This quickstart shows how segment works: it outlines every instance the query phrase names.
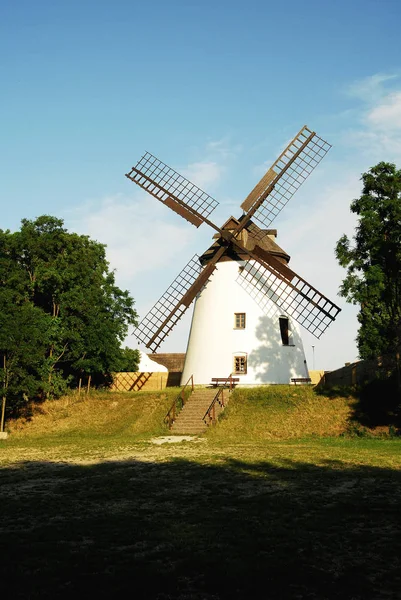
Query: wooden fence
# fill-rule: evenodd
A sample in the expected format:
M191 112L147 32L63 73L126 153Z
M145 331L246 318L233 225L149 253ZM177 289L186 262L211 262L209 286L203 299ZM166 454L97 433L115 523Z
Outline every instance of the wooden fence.
M165 388L167 384L168 374L167 372L121 372L113 374L113 382L110 387L110 391L123 391L127 392L144 390L149 391L157 391Z
M372 381L377 378L388 377L396 367L396 356L384 356L376 359L368 360L363 360L347 364L343 367L334 371L325 372L321 382L324 385L329 387L338 386L359 386Z

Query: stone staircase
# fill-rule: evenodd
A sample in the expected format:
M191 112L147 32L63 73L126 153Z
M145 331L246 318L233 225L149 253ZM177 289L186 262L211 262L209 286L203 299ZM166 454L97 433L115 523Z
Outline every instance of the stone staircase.
M186 403L182 409L178 414L171 428L171 433L176 434L202 434L207 428L207 424L203 421L203 417L219 390L215 388L201 388L195 389L189 397ZM216 416L222 410L220 404L216 402ZM225 401L228 397L228 391L224 393Z

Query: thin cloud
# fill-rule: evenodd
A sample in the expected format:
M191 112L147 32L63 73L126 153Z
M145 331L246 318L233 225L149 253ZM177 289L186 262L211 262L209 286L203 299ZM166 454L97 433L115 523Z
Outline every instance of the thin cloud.
M397 75L383 75L378 74L353 84L350 88L358 98L363 101L358 115L359 127L354 127L343 133L341 143L356 147L360 153L371 161L386 160L396 162L401 159L401 141L400 137L401 121L401 90ZM397 82L399 89L388 89L389 82Z
M401 91L388 94L377 106L370 110L367 116L367 122L376 129L387 131L392 131L395 129L401 129Z
M201 162L196 162L189 165L185 168L181 169L181 174L202 189L217 183L221 178L224 168L223 166L213 161L199 161Z
M211 141L206 145L206 152L212 155L215 155L221 159L224 160L230 159L237 156L242 150L242 144L232 144L228 138L224 137L219 140Z
M91 202L77 210L67 214L66 223L76 231L84 233L97 240L107 245L107 258L112 269L116 269L116 275L119 285L131 287L139 274L150 272L163 268L180 256L189 242L191 235L191 228L184 223L167 221L171 212L155 200L150 208L147 197L143 194L130 198L119 196L105 198L98 203Z
M383 96L386 92L386 88L384 84L386 84L390 81L394 81L400 77L396 74L390 74L378 73L355 81L346 88L346 93L351 96L359 99L365 102L375 102Z

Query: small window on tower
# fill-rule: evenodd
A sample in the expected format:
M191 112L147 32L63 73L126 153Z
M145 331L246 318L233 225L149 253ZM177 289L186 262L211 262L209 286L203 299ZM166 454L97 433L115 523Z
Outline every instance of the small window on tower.
M245 329L246 323L246 317L245 313L235 313L234 326L235 329Z
M247 371L247 357L245 356L234 356L234 374L246 375Z
M280 330L282 342L283 345L289 345L289 321L288 317L280 317L279 320Z

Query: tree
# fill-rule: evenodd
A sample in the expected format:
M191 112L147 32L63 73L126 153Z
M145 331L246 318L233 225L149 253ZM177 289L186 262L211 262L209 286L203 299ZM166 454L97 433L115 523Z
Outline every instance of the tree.
M40 343L37 348L43 353L39 369L34 369L18 356L26 373L32 371L40 382L41 390L47 397L61 394L70 380L78 380L83 373L91 374L94 379L100 382L108 373L117 370L123 356L121 344L126 335L130 324L137 325L137 315L133 307L134 303L128 292L117 287L105 255L105 246L85 236L68 232L63 226L63 221L54 217L44 215L32 221L24 219L19 232L0 231L0 299L3 303L3 317L7 322L9 337L0 336L0 354L10 353L10 340L14 339L17 320L28 311L36 315L31 324L40 323ZM26 334L29 328L26 320L22 327L22 334Z
M358 317L360 325L357 340L360 358L366 359L374 358L384 354L398 353L401 345L401 171L392 163L381 162L362 175L363 188L361 197L351 202L351 211L359 216L352 247L346 234L341 237L336 246L336 256L340 265L348 270L340 289L340 294L349 302L360 306Z
M121 372L137 372L140 360L140 353L137 349L133 349L126 346L122 351L122 355L118 370Z
M3 431L6 403L10 404L10 412L17 410L24 404L28 398L32 398L40 394L42 387L41 383L44 357L48 343L48 337L50 318L43 311L29 303L18 305L10 301L10 295L4 290L0 291L0 354L1 390L2 402L1 431Z

